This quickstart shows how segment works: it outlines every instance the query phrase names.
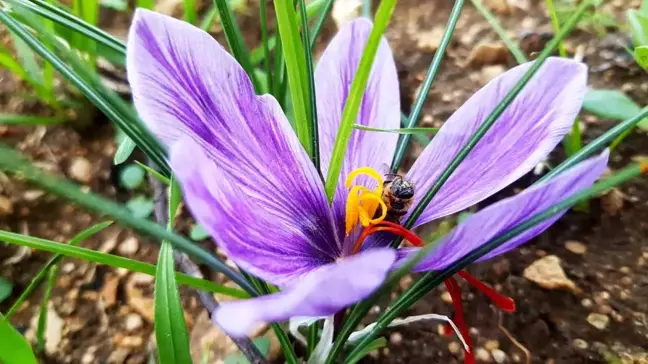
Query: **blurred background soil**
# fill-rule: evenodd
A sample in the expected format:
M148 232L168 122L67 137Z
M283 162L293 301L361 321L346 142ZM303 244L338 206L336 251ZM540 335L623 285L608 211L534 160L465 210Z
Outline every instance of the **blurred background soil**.
M585 210L571 211L544 234L509 254L472 266L471 272L517 302L516 313L501 313L482 295L463 284L467 320L479 363L648 363L648 181L643 177L590 202ZM47 363L145 363L154 354L152 277L76 260L64 259L49 306L47 344L42 360ZM116 149L113 127L99 112L89 107L86 115L74 115L85 122L51 126L23 127L0 125L0 138L29 155L42 169L74 180L89 190L124 203L132 194L118 185L112 159ZM481 15L467 2L435 83L425 105L419 125L439 127L475 91L516 63L502 42ZM452 3L448 0L428 1L400 0L386 34L398 63L403 111L407 114L444 31ZM15 178L0 174L0 229L7 230L63 242L103 218L36 189ZM622 46L628 39L620 30L584 26L575 31L565 43L569 54L580 56L590 69L590 87L621 89L641 104L648 103L648 83L644 74L629 60ZM389 345L363 360L369 363L462 363L463 353L456 337L441 334L441 323L423 322L387 331ZM532 57L552 33L544 2L529 0L489 0L484 3L494 12L510 35ZM196 363L205 357L209 363L219 362L236 348L211 324L196 298L182 290ZM0 304L3 313L50 257L49 253L0 245L0 275L14 283L13 295ZM158 245L115 224L82 244L83 246L152 263L156 261ZM5 113L47 114L43 106L24 97L25 86L4 69L0 73L0 110ZM613 152L610 168L614 170L648 153L646 134L636 130ZM449 315L453 312L448 293L440 286L411 308L409 314L439 313ZM236 14L250 48L260 43L257 3L250 1ZM40 291L29 298L12 322L32 340L42 295ZM123 38L130 20L127 14L106 10L101 13L102 27ZM582 112L585 141L591 140L616 123ZM607 0L599 9L622 23L627 8L640 6L637 0ZM483 206L520 191L541 176L531 174L479 206ZM181 17L178 1L161 1L158 10ZM337 29L331 20L323 31L317 53ZM413 142L405 165L410 164L422 150L423 145ZM191 221L185 210L180 227L186 233ZM564 157L559 147L549 161L554 164ZM223 33L217 24L211 31L224 44ZM415 277L403 278L399 289L406 289ZM274 341L270 354L281 363ZM224 278L215 275L209 278L220 281ZM211 2L203 1L204 11ZM0 33L6 42L4 28Z

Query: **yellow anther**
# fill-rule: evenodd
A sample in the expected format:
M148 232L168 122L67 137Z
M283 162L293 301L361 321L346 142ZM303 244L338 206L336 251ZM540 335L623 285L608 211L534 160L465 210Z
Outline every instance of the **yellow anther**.
M379 172L372 168L368 167L362 167L354 170L350 172L345 181L345 185L347 188L351 188L354 179L359 175L363 174L373 178L377 182L377 186L375 192L382 195L383 179Z
M372 193L363 193L360 197L364 208L359 209L360 220L362 225L366 227L371 224L375 224L380 222L386 218L387 212L387 208L381 196L378 196ZM379 205L381 208L381 216L374 218L369 218L374 216Z
M383 220L387 214L387 208L382 198L383 188L383 178L375 169L368 167L362 167L351 172L348 176L345 182L346 188L351 188L347 198L345 224L346 235L349 235L352 230L356 227L359 221L365 228L371 224L375 224ZM376 188L372 191L366 187L360 185L352 186L353 180L360 174L368 175L377 182ZM381 209L381 217L373 218L379 206Z

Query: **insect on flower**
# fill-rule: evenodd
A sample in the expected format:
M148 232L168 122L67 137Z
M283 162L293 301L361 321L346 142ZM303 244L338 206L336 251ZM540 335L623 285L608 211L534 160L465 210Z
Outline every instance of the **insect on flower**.
M279 292L262 297L225 303L213 313L213 320L232 336L244 336L259 323L282 321L297 316L329 316L370 295L384 282L386 275L419 251L419 247L390 249L393 234L400 235L415 245L421 245L421 239L397 223L408 217L407 206L416 204L488 115L532 64L523 64L504 73L483 87L449 118L404 177L387 176L387 180L376 170L393 158L398 135L353 130L332 203L328 202L320 175L297 138L281 108L271 95L257 96L245 71L210 35L186 23L148 11L137 10L128 38L127 69L137 111L148 127L169 147L171 166L183 189L184 199L198 222L208 230L222 250L241 268L281 288ZM465 209L496 193L533 169L558 144L571 127L586 91L587 67L580 62L550 57L438 192L415 223L415 227ZM414 271L441 270L499 234L545 208L590 186L605 169L608 156L607 152L583 162L551 180L496 203L469 217L439 241L438 246L415 266ZM315 76L322 175L326 175L346 99L372 26L368 20L359 19L348 24L335 36L317 64ZM391 50L383 38L378 50L356 123L374 128L394 129L399 127L400 111L397 73ZM542 232L558 219L559 214L498 247L481 260L507 252ZM454 297L461 297L455 281L446 282ZM465 278L488 294L486 286L464 273ZM408 190L415 185L418 193Z

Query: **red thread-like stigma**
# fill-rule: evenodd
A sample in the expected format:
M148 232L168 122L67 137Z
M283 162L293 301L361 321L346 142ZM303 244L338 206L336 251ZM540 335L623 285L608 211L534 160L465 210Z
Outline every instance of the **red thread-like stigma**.
M458 275L478 290L483 293L500 309L506 312L513 312L516 310L515 301L511 298L498 293L495 289L480 281L471 275L465 270L458 271Z
M382 221L372 225L364 229L362 233L354 245L352 252L353 254L357 253L368 236L374 233L381 231L389 232L402 237L413 245L419 247L424 247L424 241L411 231L398 224L387 221Z
M455 311L452 319L458 328L468 348L465 353L464 364L475 364L475 358L473 352L473 348L469 332L468 327L465 321L461 291L459 286L455 279L451 277L444 281L446 287L452 299L452 303ZM445 328L446 335L453 333L449 324Z

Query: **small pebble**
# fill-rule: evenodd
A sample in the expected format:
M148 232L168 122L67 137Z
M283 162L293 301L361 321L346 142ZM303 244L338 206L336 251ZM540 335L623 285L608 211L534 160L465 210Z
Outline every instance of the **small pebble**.
M631 270L630 269L630 268L626 266L622 266L620 269L620 273L621 272L625 274L629 274Z
M581 305L586 308L591 308L593 305L592 299L586 298L581 301Z
M491 357L489 353L486 349L480 347L475 350L475 357L478 361L487 362L491 362Z
M590 313L587 318L587 322L591 325L600 330L604 330L608 327L609 323L609 318L607 315L596 313Z
M133 313L134 314L130 314L126 317L125 324L125 329L130 332L135 331L142 327L143 323L143 320L141 316Z
M391 344L397 346L401 344L403 340L403 335L398 332L394 332L390 335L390 339L389 340Z
M133 348L142 346L143 342L143 341L142 337L138 336L126 336L121 340L120 345L120 346Z
M499 348L499 342L496 340L488 340L484 346L488 351L492 351Z
M575 348L583 350L587 349L589 346L589 345L585 340L581 339L575 339L574 341L573 339L572 346Z
M139 247L139 242L137 238L133 236L131 236L123 241L119 246L118 248L118 252L123 255L132 255L136 253L138 251Z
M72 262L67 262L69 263L65 263L62 267L62 272L68 274L72 272L76 267L74 263Z
M506 362L507 358L507 356L505 352L499 349L496 349L491 351L491 354L495 362L499 364Z
M12 214L14 210L12 201L8 198L3 196L0 196L0 216L8 216Z
M441 294L441 297L442 301L448 304L450 304L452 303L452 299L450 293L446 291Z
M68 169L68 173L70 177L79 182L84 183L90 183L92 176L92 166L90 162L86 158L80 157L75 157L72 161Z
M462 351L462 347L461 344L455 341L453 341L448 344L448 349L450 353L455 354L455 355L460 353Z
M587 249L587 247L582 243L578 241L570 240L565 243L565 248L571 252L575 254L581 255L586 253Z
M90 364L94 362L95 361L95 357L94 353L90 352L87 352L82 356L81 361L82 364Z

